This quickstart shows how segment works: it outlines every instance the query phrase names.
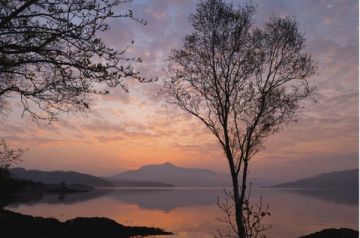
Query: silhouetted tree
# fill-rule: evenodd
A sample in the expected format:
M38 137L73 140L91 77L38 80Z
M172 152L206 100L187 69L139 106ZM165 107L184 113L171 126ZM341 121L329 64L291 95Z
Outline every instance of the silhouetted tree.
M110 18L130 18L142 24L147 24L142 20L134 17L132 11L118 15L113 11L118 5L130 1L126 0L1 0L0 5L0 107L2 113L10 96L19 96L25 112L37 119L55 119L58 112L83 111L89 107L89 95L95 93L109 93L105 91L96 90L96 85L103 84L113 87L120 85L126 90L123 80L127 78L133 78L143 80L130 64L133 62L141 62L141 58L130 58L125 55L125 51L133 42L123 49L116 50L107 46L97 33L108 30L110 26L105 22Z
M315 73L316 66L310 55L304 52L305 40L295 20L289 17L274 17L268 20L263 27L255 26L253 18L256 8L250 5L234 8L233 5L222 0L207 0L198 4L195 12L190 18L194 31L185 37L183 46L179 49L173 50L169 58L169 79L165 80L165 90L170 102L199 119L214 134L226 155L232 179L232 196L235 208L235 225L233 230L236 237L251 237L246 228L246 194L247 178L249 162L261 148L265 139L272 134L279 131L283 125L296 118L297 113L301 110L301 101L309 97L315 89L309 86L307 79Z
M24 149L10 149L5 140L0 140L0 186L4 186L4 184L6 184L10 177L9 170L8 170L10 166L16 163L21 161L21 157L26 150Z
M250 183L250 188L246 197L243 202L243 224L246 236L247 237L256 238L260 235L261 238L265 238L267 236L261 233L271 228L271 225L267 225L263 224L263 220L268 216L270 216L269 205L264 206L261 195L259 201L259 202L254 204L250 202L251 185ZM234 208L234 198L233 193L225 190L225 195L226 195L223 199L218 198L217 205L221 210L225 216L218 217L219 221L229 226L227 232L219 230L215 236L216 238L231 237L240 237L237 233L236 223L234 219L236 215L236 212Z

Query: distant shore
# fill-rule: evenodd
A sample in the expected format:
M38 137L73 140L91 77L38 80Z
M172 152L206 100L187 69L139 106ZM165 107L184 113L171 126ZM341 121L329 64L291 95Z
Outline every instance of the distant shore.
M68 185L64 183L60 184L47 184L40 182L36 182L29 180L9 179L0 189L0 208L6 206L7 204L14 203L28 202L29 201L36 200L47 194L55 194L64 195L74 193L84 193L92 191L94 188L86 185L74 184Z

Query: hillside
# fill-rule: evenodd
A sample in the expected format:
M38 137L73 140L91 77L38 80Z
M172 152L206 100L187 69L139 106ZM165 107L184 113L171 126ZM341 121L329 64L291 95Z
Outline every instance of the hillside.
M312 177L301 179L294 181L289 182L275 185L269 187L282 188L320 188L343 189L358 189L359 185L358 177L359 169L350 170L331 172L322 174Z
M178 167L170 163L165 163L163 164L151 165L147 165L140 168L136 170L131 170L124 172L120 173L109 178L111 180L143 181L151 181L163 183L172 184L175 186L188 186L192 187L201 186L212 187L221 186L225 186L230 184L230 178L226 175L217 173L211 170L206 169L192 168L186 168Z
M58 184L64 182L67 184L80 184L87 185L93 187L110 187L114 185L105 179L90 175L77 172L67 171L54 171L46 172L48 171L30 170L26 170L22 168L14 168L10 170L10 174L11 172L12 177L19 179L24 179L29 180L51 184Z
M172 184L159 182L151 181L145 181L139 180L135 181L125 180L120 180L108 178L108 179L114 186L119 187L158 187L174 187L174 185Z

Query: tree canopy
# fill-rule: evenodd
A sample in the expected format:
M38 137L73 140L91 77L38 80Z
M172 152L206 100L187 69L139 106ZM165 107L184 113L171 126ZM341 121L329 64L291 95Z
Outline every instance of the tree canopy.
M189 18L194 30L185 37L182 47L173 50L169 58L168 78L165 82L165 91L169 101L199 119L214 134L222 148L228 162L233 184L233 198L236 210L236 225L232 226L237 237L249 237L250 231L243 216L243 209L247 203L245 195L249 161L262 147L264 140L273 133L280 131L282 126L295 119L302 107L301 102L311 96L316 88L310 86L308 80L316 71L316 65L310 54L304 51L306 45L304 35L299 30L298 25L294 18L288 17L272 17L262 26L257 26L254 21L255 7L251 5L247 5L236 8L231 4L221 0L207 0L198 4L195 13Z
M129 1L113 0L5 0L0 2L0 108L3 113L10 97L19 97L25 112L38 119L55 119L59 112L82 111L89 107L89 95L96 93L109 93L105 91L97 91L95 84L105 84L110 87L121 86L126 90L123 79L134 78L140 81L144 80L134 69L132 63L141 62L141 58L133 58L125 56L125 51L134 42L129 42L120 50L108 47L97 33L109 30L108 19L115 18L130 18L142 24L147 24L143 20L135 18L130 10L124 13L115 13L114 9L121 4Z

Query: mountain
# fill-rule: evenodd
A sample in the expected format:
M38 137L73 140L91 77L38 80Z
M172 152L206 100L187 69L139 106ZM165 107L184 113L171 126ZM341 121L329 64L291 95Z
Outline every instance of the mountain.
M14 168L10 170L10 174L11 172L12 177L19 179L24 179L29 180L51 184L58 184L64 182L67 184L80 184L87 185L93 187L110 187L114 186L112 183L102 178L86 174L76 172L68 171L54 171L46 172L48 171L30 170L26 170L22 168Z
M136 170L131 170L120 173L107 179L114 180L141 181L151 181L172 184L176 186L184 186L195 187L199 186L210 187L215 187L219 186L221 187L230 185L230 177L224 174L220 174L208 169L190 168L184 168L178 167L170 163L166 163L162 164L152 165L147 165L140 168Z
M172 184L159 182L151 181L146 181L138 180L134 181L126 180L121 180L108 178L108 179L114 186L119 187L141 187L153 187L151 188L158 187L174 187L174 185Z
M269 187L282 188L320 188L343 189L358 189L359 185L358 177L359 175L359 169L350 170L331 172L322 174L312 177L301 179L295 181L274 185Z

